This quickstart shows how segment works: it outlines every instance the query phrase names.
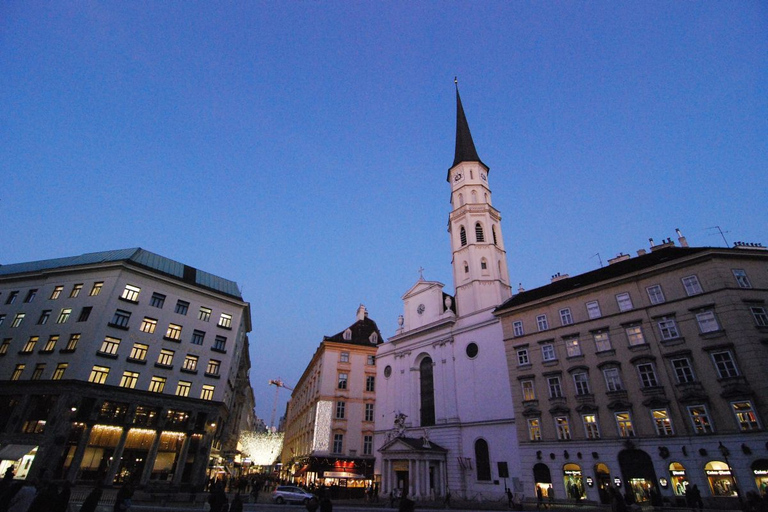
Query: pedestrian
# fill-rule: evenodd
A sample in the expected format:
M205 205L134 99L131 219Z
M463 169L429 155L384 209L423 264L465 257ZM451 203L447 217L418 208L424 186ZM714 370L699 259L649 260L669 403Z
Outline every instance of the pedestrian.
M131 500L134 492L133 487L130 482L122 486L119 490L117 494L113 508L113 512L125 512L130 510L132 505L132 501Z
M514 496L510 488L506 488L505 492L508 500L508 506L510 510L513 509L514 501Z
M228 502L224 489L223 483L217 482L213 487L211 491L209 496L208 501L210 508L210 512L221 512L224 507Z
M307 512L316 512L319 506L319 503L317 499L313 496L313 497L308 500L307 499L306 506Z
M698 484L694 484L691 489L691 507L697 507L700 512L703 508L703 502L700 491L697 485Z
M80 512L95 512L97 506L102 495L102 490L101 483L102 482L98 481L95 487L91 491L85 499L82 505L81 504Z
M319 507L320 512L331 512L333 511L333 507L332 503L330 499L326 497L325 497L320 500Z
M543 502L543 490L541 485L537 485L536 487L537 505L537 510L539 510L545 506Z
M26 512L51 512L55 508L58 497L58 489L56 484L51 482L42 482L38 487L36 495Z
M243 503L239 491L234 497L229 509L229 512L243 512Z

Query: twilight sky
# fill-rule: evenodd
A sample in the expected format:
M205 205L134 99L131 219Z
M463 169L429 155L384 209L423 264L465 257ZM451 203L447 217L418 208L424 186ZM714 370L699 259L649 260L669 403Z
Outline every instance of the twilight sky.
M494 205L500 210L512 282L530 289L548 283L552 273L585 273L622 251L631 254L682 229L692 246L724 246L717 225L729 241L768 242L768 4L762 1L618 2L291 1L287 2L49 2L9 0L0 4L0 263L12 263L138 246L238 282L252 307L252 379L259 416L270 422L275 390L266 381L278 377L294 385L323 337L347 328L362 302L387 338L394 333L403 293L418 279L418 268L453 292L447 222L450 205L446 173L453 160L455 121L455 74L478 153L490 169ZM278 417L290 393L281 389Z

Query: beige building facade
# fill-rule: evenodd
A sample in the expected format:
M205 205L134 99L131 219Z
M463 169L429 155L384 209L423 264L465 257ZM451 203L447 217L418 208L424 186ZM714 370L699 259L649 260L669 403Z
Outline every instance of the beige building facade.
M768 251L760 247L743 245L728 249L689 246L681 235L678 244L668 239L633 257L620 255L603 268L573 277L556 275L548 285L516 294L495 311L502 322L517 422L523 485L528 496L553 494L554 499L609 501L608 487L616 487L636 502L681 501L688 486L697 485L705 501L713 505L768 488L768 401L768 381L764 378L768 364Z

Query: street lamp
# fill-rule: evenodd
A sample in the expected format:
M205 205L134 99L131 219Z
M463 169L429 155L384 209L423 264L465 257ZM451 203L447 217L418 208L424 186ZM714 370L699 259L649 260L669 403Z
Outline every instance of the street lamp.
M738 500L740 504L740 507L743 511L743 501L736 480L733 470L729 463L728 456L730 453L727 447L720 441L718 447L723 457L729 472L730 472L733 483L734 489L737 495Z

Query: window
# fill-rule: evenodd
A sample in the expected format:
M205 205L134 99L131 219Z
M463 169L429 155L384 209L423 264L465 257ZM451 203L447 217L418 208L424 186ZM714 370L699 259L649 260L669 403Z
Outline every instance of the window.
M548 322L547 318L545 314L541 315L537 315L537 323L538 329L539 331L543 331L548 329Z
M218 326L223 328L230 329L231 328L232 320L232 315L224 313L221 313L220 318L218 324Z
M674 317L661 317L658 321L658 326L662 340L667 340L674 339L679 337L679 332L677 328L676 322Z
M53 351L57 342L59 338L59 335L50 335L48 340L44 346L42 350L42 352L47 352L45 353L51 352Z
M375 390L375 376L371 375L367 375L369 376L366 376L366 385L365 390L368 392L374 392Z
M689 359L685 357L670 360L675 373L675 377L678 384L690 383L695 381L695 375Z
M127 284L121 296L121 299L131 302L138 303L138 300L141 289L138 287L128 284Z
M611 350L611 345L609 335L607 331L600 331L593 333L593 337L595 346L597 352L601 352Z
M487 271L488 267L486 258L482 258L481 261L481 270L483 271ZM484 274L487 274L487 272L484 272Z
M204 341L205 333L205 332L197 330L194 330L192 336L191 343L197 345L202 345Z
M342 363L348 363L349 361L349 352L341 352L339 361Z
M529 437L529 441L541 441L541 433L540 418L532 418L527 420Z
M51 376L52 380L59 380L63 379L65 372L68 367L68 363L59 363L54 371L53 375Z
M119 386L124 388L135 389L140 374L136 372L124 371L120 381Z
M206 370L206 374L215 376L219 375L220 371L221 363L219 360L210 359L207 365Z
M557 436L559 440L570 440L571 436L568 418L564 416L558 416L554 418L556 428Z
M11 325L12 328L16 328L20 326L25 318L25 314L23 313L17 313L15 316L13 321Z
M469 273L469 266L467 262L465 262L467 261L463 262L464 273L467 274Z
M191 389L191 382L187 381L183 381L179 380L177 386L175 393L176 396L184 397L188 397Z
M526 365L530 364L529 356L527 348L520 348L522 349L517 349L517 353L518 365Z
M642 387L646 388L659 386L653 363L641 363L636 366Z
M216 336L215 339L212 349L219 352L226 352L226 344L227 338L222 336Z
M2 344L0 344L0 355L4 355L7 354L12 338L4 338L2 342Z
M623 386L618 368L605 368L603 372L606 384L606 388L608 392L618 391L623 389Z
M368 365L375 365L375 355L373 355L369 354L368 356L367 354L366 363Z
M15 381L20 380L22 374L25 368L25 364L17 364L11 376L11 381Z
M705 333L714 332L720 330L719 325L713 311L709 310L696 314L696 319L701 333Z
M149 386L148 391L158 393L162 393L167 379L165 377L153 376L150 382Z
M110 324L113 327L124 329L128 330L128 325L130 318L131 313L127 311L117 309L115 313Z
M110 369L111 368L99 366L93 366L88 380L89 382L99 384L103 384L106 382Z
M557 359L554 347L552 343L548 343L541 346L542 356L543 361L552 361Z
M521 321L517 321L513 322L513 332L515 337L519 337L524 335L523 322Z
M80 322L84 322L88 320L92 310L92 306L87 306L82 308L79 316L77 321Z
M7 299L5 303L7 305L13 304L16 300L18 297L18 291L13 291L11 292L10 292Z
M363 439L363 455L371 455L372 453L373 441L373 436L371 435L365 435Z
M207 322L211 319L210 318L212 311L210 308L204 307L200 307L198 316L199 320Z
M25 354L32 353L36 344L40 337L36 336L30 336L28 340L25 344L21 351L21 353Z
M639 325L635 325L624 328L625 330L629 345L632 346L642 345L646 343L644 337L641 326Z
M620 437L634 437L635 435L631 417L630 413L627 411L623 412L619 412L615 413L615 417L618 431Z
M214 386L210 385L204 385L203 384L200 398L204 400L212 400L214 396L215 388Z
M158 308L162 308L164 304L166 297L165 295L155 292L154 292L150 300L150 306Z
M670 436L674 434L668 409L653 409L651 413L655 428L658 436Z
M711 356L720 379L736 377L740 374L739 373L736 367L732 354L729 350L724 351L712 352Z
M467 240L466 231L463 225L460 228L460 240L461 246L466 246L467 244Z
M688 406L687 408L692 425L695 434L705 434L714 432L714 430L710 420L706 406L703 404L699 405Z
M526 401L535 400L536 398L535 392L534 381L532 380L522 380L521 383L523 400Z
M64 287L60 285L59 286L55 286L55 287L50 297L50 300L55 300L59 298L62 292Z
M588 439L599 439L600 435L599 426L595 414L583 414L582 417L582 421L585 433L585 437Z
M145 361L146 359L148 349L148 345L143 344L139 343L134 343L129 358L138 361Z
M616 295L617 305L618 303L619 310L623 312L633 309L633 305L629 293L623 293Z
M759 430L760 426L752 403L751 401L740 401L738 402L732 402L731 406L736 418L737 423L742 431L748 431Z
M4 314L0 314L0 326L2 326L4 322L6 315Z
M75 350L79 341L81 337L81 333L72 333L65 348L66 352L71 352Z
M646 290L651 304L655 305L656 304L660 304L665 302L665 298L662 289L660 285L652 285L654 286L647 287Z
M744 269L733 269L732 271L737 283L740 288L752 288L751 282L749 280L746 273Z
M484 242L484 234L482 225L480 223L476 223L475 227L476 237L477 242Z
M71 298L77 298L79 294L83 287L82 283L78 284L74 284L69 296Z
M559 398L563 397L562 389L559 375L547 378L549 393L550 398Z
M335 453L339 454L343 452L343 434L334 434L333 444L332 448L332 452Z
M182 367L183 370L192 371L197 371L198 356L187 354L185 357Z
M173 358L175 353L173 350L165 349L161 349L160 353L158 357L157 364L160 365L170 367L173 363Z
M175 324L169 324L165 337L165 339L179 341L181 337L182 328L183 327Z
M338 419L344 419L345 417L345 409L346 405L344 401L337 401L336 403L335 414L335 418Z
M52 310L43 310L38 320L37 324L40 325L46 325L50 317L51 311Z
M36 295L38 290L36 289L30 289L27 294L24 300L24 303L29 303L33 301Z
M682 278L682 282L688 296L691 296L699 294L703 292L698 279L696 275L693 275Z
M591 301L586 303L586 307L589 319L594 319L601 317L601 312L599 304L597 301Z
M419 380L420 404L421 408L420 413L420 421L422 427L435 425L435 396L434 379L433 362L430 357L424 357L419 364Z
M66 323L69 318L71 314L72 310L71 308L66 308L61 310L56 322L56 323L61 324Z
M121 341L120 339L107 336L102 343L100 350L101 353L106 354L112 355L116 355Z
M587 395L591 393L589 383L589 381L587 373L575 373L573 376L576 392L577 395Z
M103 282L95 282L92 287L91 292L90 290L89 296L98 296L100 293L103 286Z
M581 356L582 352L580 346L580 342L578 338L570 338L564 340L566 348L567 353L567 357L572 357Z
M156 329L157 324L157 320L152 318L144 317L144 318L140 327L140 331L147 333L154 333Z
M186 315L188 311L189 306L189 302L181 300L178 300L175 307L175 313L182 315Z
M338 389L347 389L348 378L348 374L346 373L339 373L338 376Z
M751 307L750 310L753 316L756 325L760 327L768 327L768 315L764 307Z
M489 450L488 442L484 439L478 439L475 443L474 449L475 447L476 473L476 477L478 481L491 481L492 477Z
M369 422L373 422L374 420L374 404L372 403L366 403L365 406L364 417L364 421Z
M566 326L564 325L569 325L573 323L573 319L572 317L571 310L568 308L564 308L559 311L560 315L561 325Z

